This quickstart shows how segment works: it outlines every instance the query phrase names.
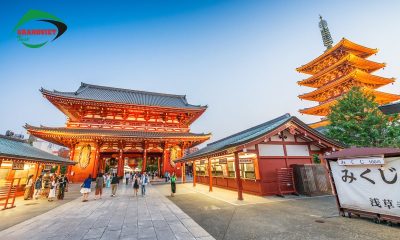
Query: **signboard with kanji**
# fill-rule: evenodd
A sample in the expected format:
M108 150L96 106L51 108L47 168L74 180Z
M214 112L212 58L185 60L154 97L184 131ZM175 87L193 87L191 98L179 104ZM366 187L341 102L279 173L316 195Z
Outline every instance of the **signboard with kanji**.
M12 170L24 170L24 162L21 162L13 161L12 168Z
M342 208L352 209L400 217L400 175L400 157L394 157L390 158L384 158L384 164L377 164L372 162L369 164L362 164L356 165L352 164L346 165L340 165L339 161L329 161L338 196L339 201Z

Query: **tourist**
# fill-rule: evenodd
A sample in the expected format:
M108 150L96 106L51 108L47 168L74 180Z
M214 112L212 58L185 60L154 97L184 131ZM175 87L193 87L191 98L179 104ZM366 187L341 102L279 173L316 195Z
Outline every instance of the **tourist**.
M148 177L145 171L141 176L140 182L141 184L141 192L142 196L145 196L146 190L146 186L148 183Z
M40 194L41 194L42 184L42 175L41 175L36 179L34 188L35 188L34 194L34 198L37 199L38 199Z
M61 176L58 181L58 192L57 197L59 200L63 200L64 199L64 195L65 191L68 181L68 180L65 175L61 175Z
M137 174L135 174L134 177L133 181L133 185L135 196L139 195L138 194L139 184L139 179Z
M109 188L110 188L111 181L111 177L109 173L107 173L106 176L106 187Z
M165 173L165 182L168 182L169 180L169 173L167 170Z
M52 176L52 179L50 185L50 189L48 197L48 201L51 202L53 201L56 196L57 180L56 176L54 176L56 175Z
M131 177L130 173L128 172L126 172L125 177L126 181L126 185L128 185L129 181L129 180Z
M119 183L119 179L117 175L117 174L114 173L111 180L111 184L112 192L111 196L114 197L116 194L117 188Z
M32 190L33 184L33 175L29 175L28 178L25 188L24 196L24 200L27 200L32 198L31 196L33 192Z
M83 202L87 202L88 200L89 193L91 192L91 187L92 177L90 173L88 177L89 178L86 178L81 186L81 190L79 191L83 194L82 201Z
M175 172L173 172L171 178L171 197L174 197L174 195L176 191L176 176Z
M97 200L97 197L98 195L100 200L102 196L102 193L104 185L104 181L103 174L101 173L99 173L96 179L95 194L95 198L93 199Z

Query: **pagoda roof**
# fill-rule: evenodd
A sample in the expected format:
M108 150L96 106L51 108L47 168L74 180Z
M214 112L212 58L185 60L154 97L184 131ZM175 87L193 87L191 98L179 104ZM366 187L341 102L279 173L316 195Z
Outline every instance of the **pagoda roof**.
M100 102L117 103L136 105L184 109L206 109L208 106L192 105L188 103L185 95L178 95L159 93L126 89L95 85L84 83L81 84L77 91L73 92L50 91L43 88L40 89L43 95L49 95L55 97L65 98L77 100L84 100Z
M329 67L306 79L299 81L298 82L299 85L313 87L317 88L323 86L321 85L326 85L323 83L319 83L318 80L319 79L325 75L336 69L339 66L345 64L349 64L355 67L360 69L367 70L369 73L385 67L387 65L384 63L379 63L362 58L359 57L351 53L348 54L348 55Z
M264 138L268 134L290 122L292 122L300 126L308 132L329 143L334 146L340 148L344 146L340 143L328 138L322 134L315 130L311 128L306 124L297 118L287 113L281 116L256 126L245 130L209 144L205 147L199 150L180 159L176 160L176 162L185 161L204 158L214 154L222 153L231 148L242 146L249 143L254 141L260 138Z
M309 70L310 67L316 64L337 50L341 48L343 49L343 48L349 51L349 50L354 54L363 58L368 57L378 52L378 49L374 49L363 46L355 43L345 38L341 38L343 39L336 44L336 45L331 48L327 50L322 54L308 63L297 68L295 69L299 72L307 73L308 74L312 74L312 71Z
M72 165L75 163L69 160L46 152L36 148L27 143L26 141L0 135L0 158L8 158L18 160L22 160L36 162L40 162L58 164L65 164Z
M336 87L351 79L357 80L359 82L367 84L372 84L376 86L375 88L377 88L386 85L395 81L395 78L387 78L374 75L368 73L358 69L357 69L344 76L325 85L324 86L313 91L305 94L299 95L299 98L308 100L317 101L322 101L325 99L316 99L316 95L317 95L324 92L328 90Z
M112 137L125 138L148 139L198 139L206 139L210 138L211 134L209 132L208 134L200 133L200 134L188 132L167 132L145 131L137 131L109 129L78 128L54 127L50 127L42 126L38 127L27 124L24 127L30 132L40 133L45 135L72 136L72 138L86 137L95 136L99 136L103 138Z
M399 114L400 112L400 102L394 102L396 103L392 103L384 105L379 106L379 108L383 113L387 115L394 114Z
M344 95L342 95L335 98L325 102L319 105L312 107L299 110L300 113L305 114L321 116L326 116L328 112L320 112L320 110L329 108L338 102L336 100ZM399 95L383 92L367 88L361 88L364 92L373 94L376 97L375 102L376 102L380 104L386 104L400 99Z

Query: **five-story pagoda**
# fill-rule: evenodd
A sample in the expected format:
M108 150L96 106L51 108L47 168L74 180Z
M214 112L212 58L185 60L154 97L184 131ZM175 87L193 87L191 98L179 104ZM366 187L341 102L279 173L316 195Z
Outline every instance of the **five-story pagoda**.
M366 59L379 51L378 50L365 47L350 41L344 38L334 46L326 21L320 17L319 25L324 44L327 49L324 53L310 62L296 69L299 72L312 75L310 77L298 82L299 85L314 88L316 89L310 92L298 96L301 99L319 102L317 106L312 107L299 110L300 113L324 117L328 115L332 106L336 103L337 99L349 91L352 87L356 86L361 87L362 91L371 93L376 97L375 100L379 105L390 103L400 99L399 95L379 91L375 89L396 81L395 79L378 76L372 73L385 67L385 63L379 63ZM329 124L327 120L323 118L320 122L310 124L311 127L316 128Z
M124 166L128 165L138 171L157 170L159 174L175 171L179 174L182 171L176 171L181 166L174 164L173 160L182 157L185 150L209 139L211 134L196 134L190 132L190 125L206 110L207 106L190 105L184 95L175 95L99 86L82 83L78 90L74 92L49 91L41 88L42 95L67 116L67 122L65 127L37 127L29 125L25 126L29 133L39 138L70 148L70 159L78 163L69 170L73 181L82 181L90 174L95 177L98 172L112 171L113 168L121 178L124 173Z

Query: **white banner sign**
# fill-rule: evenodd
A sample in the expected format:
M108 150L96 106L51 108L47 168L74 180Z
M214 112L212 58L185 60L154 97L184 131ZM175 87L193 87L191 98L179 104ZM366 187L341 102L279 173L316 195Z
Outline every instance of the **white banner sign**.
M341 207L395 216L400 217L400 157L393 158L384 158L385 163L381 169L381 165L339 165L338 162L330 161L329 160L339 200Z
M383 165L384 163L384 158L382 157L375 157L373 158L361 158L343 159L338 159L338 161L337 161L339 165Z

